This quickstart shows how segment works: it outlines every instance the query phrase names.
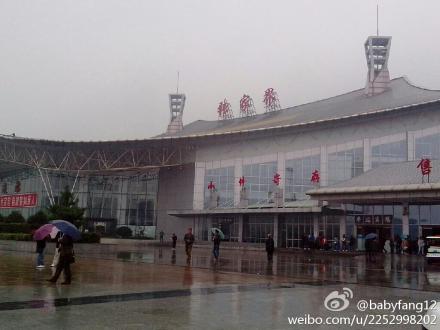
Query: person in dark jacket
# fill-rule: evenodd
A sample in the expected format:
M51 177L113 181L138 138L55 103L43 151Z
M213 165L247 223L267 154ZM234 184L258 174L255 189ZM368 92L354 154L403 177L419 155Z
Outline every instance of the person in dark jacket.
M217 262L219 255L220 239L220 237L218 233L217 233L212 237L213 245L213 253L214 257L216 260Z
M268 233L266 241L266 246L267 258L270 263L273 259L274 245L274 241L270 233L269 235Z
M172 249L174 250L176 249L177 237L174 232L172 235Z
M46 239L42 239L44 240L37 240L36 243L36 253L38 254L37 259L37 268L44 268L44 250L46 246Z
M194 236L192 233L192 228L188 228L188 232L185 234L184 238L185 246L185 250L187 257L187 262L190 261L192 254L192 250L193 244L195 240Z
M64 271L64 281L60 284L71 284L71 275L70 264L74 262L73 240L70 236L64 235L60 240L60 248L59 246L60 254L59 261L57 265L54 275L47 281L55 283L58 279L62 271Z

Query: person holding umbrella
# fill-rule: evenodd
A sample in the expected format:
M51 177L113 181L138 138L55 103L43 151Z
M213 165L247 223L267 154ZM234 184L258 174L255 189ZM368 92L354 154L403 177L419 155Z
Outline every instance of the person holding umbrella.
M56 270L53 276L49 279L47 281L54 283L56 283L62 271L64 271L65 280L60 284L67 285L71 284L71 275L70 264L74 262L73 242L72 238L68 235L64 234L60 240L60 245L59 250L60 254L58 263L56 267Z
M38 254L37 259L37 264L36 268L41 269L45 267L44 262L44 252L46 245L46 237L43 238L38 240L36 240L36 253Z
M216 232L212 238L213 244L213 254L216 262L218 261L219 253L220 242L221 242L220 236L218 232Z
M193 244L195 240L194 236L192 233L192 228L188 228L188 232L184 235L185 249L185 250L187 257L187 263L189 263L191 259L192 254L192 250Z

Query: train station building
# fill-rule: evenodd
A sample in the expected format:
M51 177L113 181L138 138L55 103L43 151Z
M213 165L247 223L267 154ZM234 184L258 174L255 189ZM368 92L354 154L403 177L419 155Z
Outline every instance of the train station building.
M236 118L221 118L215 121L199 120L183 126L184 94L170 94L170 122L166 133L149 139L132 141L84 142L49 141L7 136L0 137L0 198L6 199L5 205L0 204L2 215L17 209L26 216L57 201L60 192L67 186L77 195L80 206L86 208L86 215L96 224L114 221L117 226L130 226L135 233L164 231L167 236L175 232L181 237L187 227L193 227L197 240L209 240L211 227L221 228L229 241L249 244L262 243L269 233L273 234L278 247L299 248L304 234L330 238L357 235L366 231L376 231L381 238L409 235L413 240L422 234L440 232L440 171L440 91L417 87L404 77L389 79L388 62L392 37L372 36L364 44L367 66L366 86L323 100L282 109L273 109L261 114L249 113ZM429 159L432 167L429 180L422 175L418 166L421 159ZM35 193L37 197L34 205L24 207L15 196Z

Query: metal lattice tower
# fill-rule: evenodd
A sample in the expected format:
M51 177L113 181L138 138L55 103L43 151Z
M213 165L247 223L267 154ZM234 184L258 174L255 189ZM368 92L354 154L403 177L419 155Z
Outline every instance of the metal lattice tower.
M183 123L182 119L186 98L185 94L169 94L169 101L170 113L171 117L170 118L170 122L167 129L167 134L173 134L178 132L183 129Z
M368 75L365 90L365 94L369 96L379 94L387 90L389 86L390 78L388 68L388 61L391 44L391 36L369 36L364 45L368 69Z
M240 100L240 117L245 117L255 115L256 113L254 105L253 100L249 95L244 94L242 98Z
M282 109L281 108L277 93L273 88L268 88L265 92L263 101L265 105L266 112L270 112L278 110Z
M225 101L220 102L218 107L217 110L219 118L219 120L222 120L233 119L234 117L230 103L225 99L223 100Z

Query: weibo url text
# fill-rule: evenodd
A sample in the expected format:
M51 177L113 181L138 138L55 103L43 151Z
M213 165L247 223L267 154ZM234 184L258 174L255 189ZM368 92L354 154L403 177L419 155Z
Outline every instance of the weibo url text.
M346 325L351 326L358 325L364 327L374 325L430 325L437 324L437 315L423 315L419 314L405 315L396 315L392 314L386 315L374 315L368 314L360 316L356 314L350 317L326 317L312 316L308 313L303 316L295 317L288 317L288 321L289 325Z

